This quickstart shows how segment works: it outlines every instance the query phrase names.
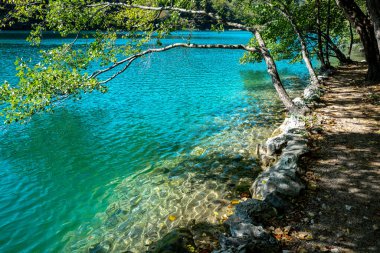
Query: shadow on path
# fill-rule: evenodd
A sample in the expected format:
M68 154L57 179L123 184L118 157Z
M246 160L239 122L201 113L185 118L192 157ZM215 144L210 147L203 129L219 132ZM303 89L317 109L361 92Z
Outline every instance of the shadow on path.
M277 225L284 227L290 225L295 230L311 231L313 239L308 241L296 240L286 243L287 247L298 252L380 252L380 127L379 84L366 84L364 80L366 68L362 65L353 65L345 67L339 68L337 74L326 82L327 91L322 101L324 105L315 111L315 115L322 130L320 133L314 132L312 136L313 141L310 156L306 158L307 170L305 178L308 188L305 193L295 204L284 219L277 221Z

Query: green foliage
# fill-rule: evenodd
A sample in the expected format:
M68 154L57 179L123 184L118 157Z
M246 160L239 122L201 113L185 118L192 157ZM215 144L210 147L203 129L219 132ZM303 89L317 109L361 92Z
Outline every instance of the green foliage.
M70 35L79 38L86 38L86 44L77 46L75 38L71 43L46 51L41 51L41 60L37 65L20 59L16 64L20 81L16 84L4 83L0 88L0 105L7 122L22 121L38 112L51 110L57 102L70 97L79 98L82 93L91 92L95 90L106 91L105 80L101 72L88 73L89 66L96 66L105 69L121 60L141 52L154 42L158 46L162 46L162 39L177 29L192 29L197 19L201 16L174 10L149 10L138 8L131 8L128 4L156 7L165 6L193 10L202 10L208 13L212 13L218 18L202 17L212 24L212 29L218 31L224 30L226 21L239 23L260 30L272 55L277 59L285 59L300 60L300 47L293 29L289 22L282 16L276 8L283 8L287 9L304 36L309 37L308 44L312 50L315 46L312 33L315 29L315 10L314 1L309 0L301 1L284 0L280 1L268 0L146 0L112 1L68 0L14 0L2 7L8 9L8 14L0 20L0 26L11 25L15 22L33 22L33 28L28 39L32 44L38 46L42 40L44 31L57 31L63 38ZM332 6L331 31L333 41L344 42L348 34L347 25L344 21L344 16L337 7ZM248 52L241 58L242 63L259 62L263 59L260 54ZM322 19L327 20L326 0L322 0ZM248 44L253 47L257 47L257 41L253 38ZM117 38L123 38L124 45L116 44ZM91 33L82 33L90 30L96 30ZM325 29L326 21L321 28ZM109 68L115 74L115 69Z
M34 65L31 69L26 62L19 60L17 69L18 71L18 76L20 80L17 86L12 86L6 82L0 87L0 105L6 104L1 115L6 117L6 122L9 123L16 121L23 121L37 112L42 111L51 111L55 102L65 99L70 95L76 97L80 96L80 92L91 92L95 89L105 91L104 87L100 85L95 79L88 78L86 74L82 74L76 69L70 68L66 65L57 63L51 64L46 64L42 63Z
M262 57L260 53L258 52L245 52L243 56L240 60L240 63L245 64L255 62L260 62L262 61ZM254 48L258 48L258 43L255 37L253 37L248 44L249 46Z

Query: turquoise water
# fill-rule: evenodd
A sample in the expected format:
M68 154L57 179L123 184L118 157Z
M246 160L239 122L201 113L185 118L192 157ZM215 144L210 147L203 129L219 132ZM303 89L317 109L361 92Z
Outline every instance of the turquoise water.
M239 65L243 51L176 49L141 59L123 74L109 83L109 91L106 95L96 93L84 96L79 102L66 101L56 109L54 114L35 115L27 125L0 126L0 252L35 252L84 251L92 245L106 241L106 246L114 250L127 248L138 252L153 240L158 239L174 226L186 224L193 219L216 222L215 209L221 214L226 211L226 207L216 200L222 199L228 201L235 198L234 185L251 180L257 172L254 154L255 145L264 140L278 124L282 116L282 108L271 85L263 64L251 65ZM38 49L31 47L22 39L23 34L3 31L0 35L0 79L15 82L13 61L17 56L38 61ZM222 33L206 32L195 32L192 39L197 43L246 43L250 37L249 33L235 31ZM305 85L306 70L302 64L290 65L280 61L279 67L287 88L296 92ZM63 40L48 36L41 47L46 48L61 44ZM163 43L179 42L186 33L178 33ZM176 221L167 221L168 215L175 215Z

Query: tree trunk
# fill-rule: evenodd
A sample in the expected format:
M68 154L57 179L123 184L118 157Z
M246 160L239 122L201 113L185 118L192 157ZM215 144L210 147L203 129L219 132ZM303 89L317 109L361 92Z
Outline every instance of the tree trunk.
M291 112L297 112L296 107L284 88L278 73L276 65L270 53L269 52L261 35L257 30L252 30L259 45L259 49L266 63L267 67L267 71L271 77L274 86L277 92L280 99L283 103L288 111Z
M348 54L348 58L351 59L351 55L353 44L353 39L354 41L352 26L351 22L349 22L350 26L349 28L350 30L350 42Z
M367 0L367 8L371 19L373 23L374 27L375 36L377 41L379 53L380 51L380 1L378 0Z
M322 35L325 40L328 44L332 51L333 50L336 56L340 63L341 64L345 65L346 64L350 64L354 62L349 58L347 58L344 54L336 45L331 39L330 37L325 34L322 33Z
M300 31L293 18L290 14L286 8L286 6L282 5L283 9L279 8L275 8L279 11L280 11L283 16L288 20L292 27L296 35L301 46L301 52L303 60L304 61L309 73L311 82L312 85L316 85L319 83L318 79L311 62L308 51L306 42Z
M318 84L318 79L311 62L307 48L306 42L297 29L294 27L295 30L299 41L301 45L301 51L302 57L305 63L309 73L311 81L311 84L314 85Z
M327 67L324 58L323 52L322 37L321 25L320 16L320 0L315 0L315 3L317 11L316 22L317 26L317 30L318 48L318 56L320 60L321 64L321 69L323 70L327 69Z
M331 0L328 0L327 12L327 16L326 33L327 37L331 36L330 35L330 26L331 16L330 18L331 12ZM326 64L330 69L329 52L329 43L326 39L325 43L326 59Z
M336 0L337 5L342 9L349 20L355 28L359 35L364 48L365 57L368 64L368 70L366 79L370 81L380 81L380 53L377 41L375 35L374 28L370 21L367 17L361 10L357 4L352 0ZM372 3L372 0L368 1Z

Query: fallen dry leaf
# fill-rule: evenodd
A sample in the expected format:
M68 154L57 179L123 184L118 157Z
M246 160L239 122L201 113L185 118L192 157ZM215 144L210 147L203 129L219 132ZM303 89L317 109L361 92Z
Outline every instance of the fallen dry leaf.
M174 221L178 218L177 217L173 215L169 215L168 218L170 221Z
M238 200L232 200L231 203L232 205L236 205L240 203L240 201Z

